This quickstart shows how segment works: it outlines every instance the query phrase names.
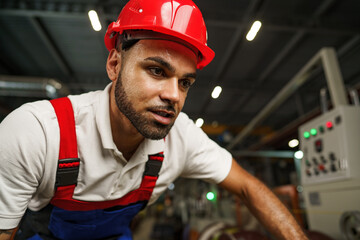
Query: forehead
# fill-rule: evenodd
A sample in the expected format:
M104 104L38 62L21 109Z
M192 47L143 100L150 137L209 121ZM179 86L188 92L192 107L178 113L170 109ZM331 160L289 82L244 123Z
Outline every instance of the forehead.
M184 69L185 68L192 72L196 71L197 60L197 56L192 50L185 46L181 44L172 41L164 40L141 40L131 48L129 52L132 58L136 58L140 60L150 57L160 57L162 58L176 68Z

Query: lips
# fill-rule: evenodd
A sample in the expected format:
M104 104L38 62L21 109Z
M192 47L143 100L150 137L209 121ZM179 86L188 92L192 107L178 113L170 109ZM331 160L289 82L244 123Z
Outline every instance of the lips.
M175 112L174 111L153 109L154 110L150 110L155 119L155 120L164 125L168 125L171 124L172 121L175 116Z
M163 117L167 117L170 118L174 116L175 114L173 112L161 111L151 111L154 113Z

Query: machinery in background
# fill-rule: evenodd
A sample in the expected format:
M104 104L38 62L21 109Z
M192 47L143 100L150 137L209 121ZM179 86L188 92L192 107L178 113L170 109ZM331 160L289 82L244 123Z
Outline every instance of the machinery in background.
M323 111L322 115L306 123L299 127L300 147L304 155L301 164L301 178L309 229L323 232L335 239L345 239L347 240L360 239L360 219L359 215L360 207L360 108L357 104L353 105L349 105L347 96L341 75L335 52L331 49L323 49L316 60L316 63L322 62L333 105L333 109L328 111L326 102L322 100ZM354 103L358 103L358 97L356 93L354 96Z
M300 127L301 139L301 149L304 154L301 171L302 182L304 189L304 196L309 228L321 231L330 235L337 239L341 239L341 235L340 220L343 213L360 210L360 112L360 108L351 106L341 106L307 123ZM347 232L343 234L358 236L358 238L344 238L347 239L359 239L360 229L350 229L354 234ZM350 230L346 226L342 229Z

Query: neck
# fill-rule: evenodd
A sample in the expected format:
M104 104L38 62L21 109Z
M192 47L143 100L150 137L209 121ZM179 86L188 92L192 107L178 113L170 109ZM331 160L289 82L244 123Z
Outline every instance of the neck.
M113 140L117 148L123 155L127 160L130 160L131 156L134 154L138 147L145 138L139 133L126 116L125 116L119 111L115 102L113 98L110 98L110 121Z

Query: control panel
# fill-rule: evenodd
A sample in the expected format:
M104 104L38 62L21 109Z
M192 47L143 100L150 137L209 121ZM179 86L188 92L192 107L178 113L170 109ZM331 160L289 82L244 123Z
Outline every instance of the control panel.
M334 181L349 178L355 174L360 174L356 172L360 165L360 108L355 106L340 106L306 123L299 128L300 147L304 155L301 164L301 177L303 185Z

